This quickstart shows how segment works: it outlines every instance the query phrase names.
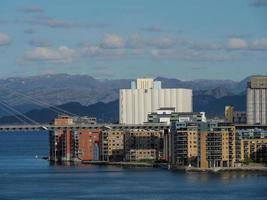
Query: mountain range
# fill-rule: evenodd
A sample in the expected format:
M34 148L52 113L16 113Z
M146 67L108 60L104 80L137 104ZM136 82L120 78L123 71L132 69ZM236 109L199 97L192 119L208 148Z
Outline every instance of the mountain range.
M27 77L0 79L0 100L10 105L17 110L38 121L43 122L47 122L56 114L50 113L48 109L43 107L49 107L49 105L57 106L80 115L96 116L101 121L115 122L118 121L118 93L120 88L130 88L130 83L133 79L120 79L116 80L100 79L96 79L87 75L53 74L55 75L46 75ZM204 111L210 116L223 116L224 106L229 104L234 105L237 110L245 110L245 89L249 76L242 81L222 80L200 80L184 81L172 78L158 77L155 79L162 82L162 88L189 88L193 89L193 93L194 111ZM10 113L0 105L0 123L5 123L13 121Z

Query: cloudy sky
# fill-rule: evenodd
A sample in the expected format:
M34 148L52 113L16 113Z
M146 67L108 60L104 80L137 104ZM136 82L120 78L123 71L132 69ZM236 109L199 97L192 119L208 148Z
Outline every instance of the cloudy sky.
M267 74L267 0L145 0L25 0L0 0L0 78L56 73L86 74L99 78L134 78L140 76L161 76L177 78L184 80L199 79L225 79L240 80L251 74Z

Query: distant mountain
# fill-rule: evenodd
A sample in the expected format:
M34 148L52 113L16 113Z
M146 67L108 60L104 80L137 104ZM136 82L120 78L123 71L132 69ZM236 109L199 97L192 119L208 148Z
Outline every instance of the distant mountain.
M107 114L107 117L102 117L100 113L94 113L91 109L100 110L98 102L103 102L103 106L111 106L118 98L119 89L124 88L130 88L131 79L120 79L116 80L96 79L87 75L78 75L56 74L54 75L45 75L28 77L0 79L0 102L6 102L17 110L23 113L33 110L38 113L37 110L41 110L48 105L47 104L65 106L69 109L73 110L75 104L69 104L69 102L77 102L81 106L77 106L80 110L81 113L84 108L84 113L89 115L94 114L101 117L99 119L108 120L108 116L115 116L112 110ZM222 110L215 109L215 105L222 105L232 98L233 102L229 101L229 104L234 104L239 105L234 102L239 98L239 95L243 96L249 77L239 82L228 80L202 80L182 81L177 79L161 77L157 77L156 80L162 81L162 88L189 88L193 89L194 99L194 106L196 111L206 111L212 115L222 115ZM0 107L0 116L8 116L13 113L7 111L1 104ZM36 115L33 116L38 119L42 117ZM41 103L36 101L41 101L46 104L38 105ZM243 98L239 104L243 106ZM103 110L103 115L109 111ZM44 117L46 121L49 118ZM204 104L207 100L208 104Z
M89 106L84 106L79 103L75 102L64 104L56 107L75 114L81 116L90 116L98 118L98 122L103 122L118 123L119 108L118 102L117 100L108 103L104 103L100 102ZM25 115L26 116L35 121L39 123L48 123L52 121L57 115L57 114L49 109L45 108L46 109L38 109L34 110L24 113ZM21 122L14 116L5 116L1 118L0 119L0 124L20 124Z
M239 95L225 96L220 98L216 98L212 96L206 95L193 96L193 110L198 112L205 111L208 117L219 116L224 116L224 107L227 105L232 105L236 108L234 110L245 111L246 107L246 100L245 95ZM119 121L119 104L118 100L116 100L108 103L101 103L103 102L98 103L88 106L84 106L79 103L75 102L65 104L58 106L60 108L72 113L82 116L90 116L98 118L98 122L110 122L115 123ZM47 123L51 121L56 117L56 113L53 112L48 109L33 110L25 113L26 116L40 123ZM0 118L0 124L10 124L14 123L15 124L20 122L13 116L7 116Z
M218 88L207 90L195 90L194 92L194 96L209 96L217 98L225 97L226 96L230 96L234 95L233 93L229 92L226 88L222 87L216 87Z
M71 102L78 102L84 105L88 105L100 102L106 103L118 99L118 91L122 88L129 88L130 86L131 79L120 79L116 80L96 79L87 75L78 75L57 74L53 75L46 75L18 78L9 78L0 80L0 100L5 101L14 106L26 105L30 105L33 103L24 97L15 92L22 93L35 99L41 100L53 105L59 105ZM183 81L176 79L172 79L161 77L155 79L162 81L163 88L173 88L178 87L187 88L191 88L195 91L203 91L208 90L208 95L213 95L213 92L218 97L224 96L230 94L237 94L245 90L247 78L241 82L237 82L229 80L203 80Z
M77 75L59 74L54 75L47 75L37 76L22 78L11 78L0 80L0 100L3 100L14 106L15 105L23 105L33 103L28 99L24 97L15 92L18 92L31 97L53 105L59 105L64 104L70 102L79 102L83 105L88 105L93 104L99 102L108 102L113 101L118 98L118 92L120 88L129 88L131 80L126 79L114 80L104 80L96 79L90 76L86 75Z
M212 96L204 95L200 95L198 96L194 96L193 101L193 110L197 112L205 111L207 115L207 116L211 117L216 116L224 116L224 109L226 105L230 105L234 106L235 110L238 111L246 111L246 96L244 95L239 95L225 96L220 98L216 98Z
M246 86L247 82L250 78L251 77L247 77L239 82L238 81L226 80L207 80L203 79L188 81L182 81L177 79L173 79L161 77L159 77L155 79L158 80L162 82L163 87L170 88L180 87L185 88L190 88L194 90L194 91L205 90L211 90L217 88L225 88L230 92L236 94L238 94L246 89Z

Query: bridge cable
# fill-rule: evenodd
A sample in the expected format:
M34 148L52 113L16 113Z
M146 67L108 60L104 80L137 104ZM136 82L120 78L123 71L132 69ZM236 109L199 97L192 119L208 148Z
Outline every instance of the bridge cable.
M0 104L2 105L1 109L2 109L6 112L12 115L12 117L15 117L16 119L24 124L28 125L30 124L26 121L22 119L24 118L19 117L19 115L15 114L14 116L14 112L10 111L6 106L7 105L3 104L0 100Z
M2 101L1 103L3 106L3 104L11 110L21 116L22 116L29 121L36 125L39 125L39 123L34 120L33 120L22 113L13 108L6 103L7 102Z
M9 89L5 88L1 86L0 87L1 88L5 90L14 95L21 96L26 97L24 98L30 99L31 102L36 102L34 103L44 108L48 108L47 109L58 114L67 114L73 116L78 116L78 115L73 113L57 107L52 105L45 102L43 102L30 96L29 96L17 91L12 91Z

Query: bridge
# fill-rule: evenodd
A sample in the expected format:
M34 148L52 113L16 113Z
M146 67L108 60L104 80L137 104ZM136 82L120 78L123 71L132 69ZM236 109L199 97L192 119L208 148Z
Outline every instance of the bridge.
M112 124L77 124L60 126L58 125L45 124L41 124L39 125L6 125L0 126L0 132L11 132L40 131L52 131L64 129L75 129L73 130L82 129L90 129L94 130L99 129L105 130L103 129L120 130L128 130L135 129L152 130L150 129L157 130L161 130L169 128L169 126L165 124L153 124L133 125Z
M104 130L131 130L135 129L152 130L161 130L168 129L171 127L170 126L166 124L146 123L144 124L137 125L115 124L83 124L63 125L65 126L47 124L29 125L4 125L0 126L0 132L27 132L46 131L50 131L72 129L72 130L83 129L88 129L95 130L99 129ZM255 125L239 124L234 126L238 129L252 129L256 128L260 129L267 130L267 125Z

